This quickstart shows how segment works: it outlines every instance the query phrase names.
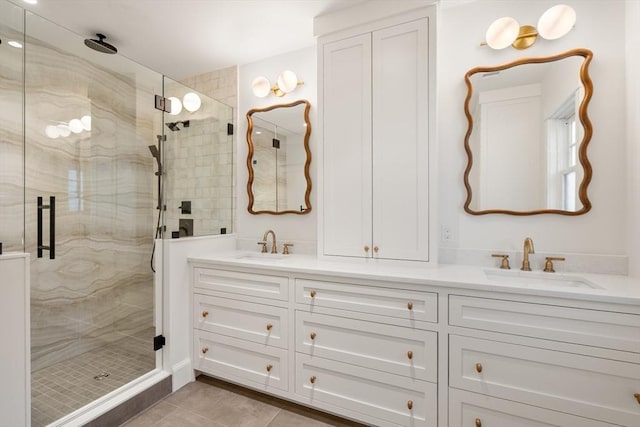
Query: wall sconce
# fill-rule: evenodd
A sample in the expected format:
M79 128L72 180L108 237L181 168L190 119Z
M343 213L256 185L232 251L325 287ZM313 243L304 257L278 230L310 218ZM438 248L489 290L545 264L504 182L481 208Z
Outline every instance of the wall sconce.
M534 44L538 36L548 40L554 40L562 37L568 33L574 26L576 21L576 13L574 9L567 5L561 4L552 7L543 13L538 22L537 28L530 25L525 25L521 26L514 18L508 17L499 18L490 25L485 36L486 42L481 43L481 46L487 45L494 49L504 49L510 45L517 49L522 50L527 48Z
M260 76L255 78L252 83L252 89L255 96L260 97L266 97L271 91L276 97L281 97L295 90L297 86L304 84L302 81L298 81L295 72L288 70L283 70L278 77L276 84L272 86L266 77Z

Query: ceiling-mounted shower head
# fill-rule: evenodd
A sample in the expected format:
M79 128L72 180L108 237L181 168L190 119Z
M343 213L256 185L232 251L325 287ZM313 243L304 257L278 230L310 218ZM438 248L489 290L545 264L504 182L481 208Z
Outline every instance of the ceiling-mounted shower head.
M98 40L94 39L85 39L84 42L86 46L92 49L101 53L112 54L117 54L117 48L103 40L107 38L104 34L96 33Z
M171 131L178 131L182 130L178 127L179 122L170 122L165 124Z

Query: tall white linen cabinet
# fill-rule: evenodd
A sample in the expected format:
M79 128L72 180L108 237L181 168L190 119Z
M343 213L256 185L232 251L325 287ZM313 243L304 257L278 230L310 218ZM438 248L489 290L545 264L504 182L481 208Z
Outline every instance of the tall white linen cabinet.
M433 177L433 101L434 38L435 28L433 8L422 8L320 36L318 43L318 65L320 126L322 135L320 191L319 255L433 262L435 254L430 248L430 197L436 193L430 190L430 182Z

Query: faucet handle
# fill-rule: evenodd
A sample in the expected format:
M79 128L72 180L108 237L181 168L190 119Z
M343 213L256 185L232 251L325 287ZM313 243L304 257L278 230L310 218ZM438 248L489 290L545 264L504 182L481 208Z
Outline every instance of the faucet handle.
M261 241L257 242L258 245L262 245L261 252L262 253L267 253L267 242L265 241Z
M493 257L502 258L500 266L500 269L510 269L509 259L509 255L505 254L492 254L491 256Z
M544 272L551 272L551 273L555 272L554 268L553 261L565 261L565 257L545 257L545 261Z
M290 254L289 247L293 247L295 245L292 243L284 243L283 245L283 249L282 253L283 255L287 255Z

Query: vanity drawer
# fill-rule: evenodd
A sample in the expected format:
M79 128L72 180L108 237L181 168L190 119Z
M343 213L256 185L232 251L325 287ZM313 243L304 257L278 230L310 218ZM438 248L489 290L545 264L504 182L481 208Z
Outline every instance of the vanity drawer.
M262 389L273 387L283 390L288 390L288 352L285 350L198 330L194 330L194 368L205 373L243 383L250 386Z
M288 345L288 309L270 306L198 294L194 294L194 327L203 330L250 341L262 344L270 345L286 349Z
M194 287L223 292L238 295L245 295L253 297L261 297L284 301L288 300L288 277L273 276L203 268L196 267L194 270Z
M411 426L437 427L437 385L412 379L318 357L296 353L296 394L305 397L308 404L312 405L318 402L323 402L400 425Z
M483 395L454 389L449 389L449 425L465 427L520 427L611 427L614 425L558 412Z
M627 426L640 426L640 404L633 395L640 392L640 364L629 363L588 356L454 335L450 335L450 386L457 388L498 397Z
M296 302L318 307L328 307L405 319L412 321L421 321L437 323L438 319L437 312L437 293L399 290L344 283L339 283L300 279L296 279Z
M437 333L414 329L300 311L296 311L296 351L382 371L431 382L437 382Z
M585 309L565 307L463 296L451 295L449 301L449 321L451 325L533 337L564 342L568 342L640 353L640 316L636 315Z

